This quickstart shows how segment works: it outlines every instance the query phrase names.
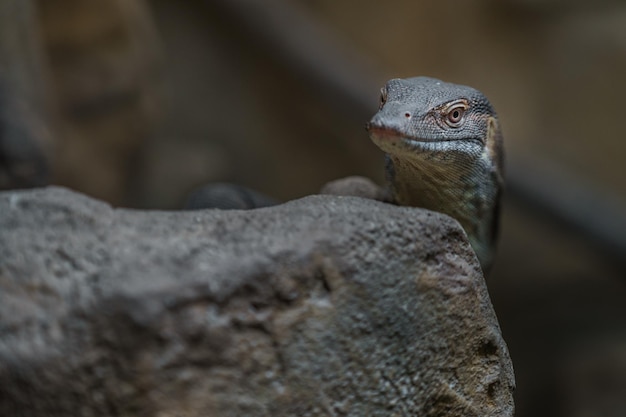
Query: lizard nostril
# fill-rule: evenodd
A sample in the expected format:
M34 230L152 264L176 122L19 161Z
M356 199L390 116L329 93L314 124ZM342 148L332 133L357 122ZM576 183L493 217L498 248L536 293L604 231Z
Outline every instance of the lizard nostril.
M404 116L408 119L409 118L411 118L411 113L409 112L405 112Z

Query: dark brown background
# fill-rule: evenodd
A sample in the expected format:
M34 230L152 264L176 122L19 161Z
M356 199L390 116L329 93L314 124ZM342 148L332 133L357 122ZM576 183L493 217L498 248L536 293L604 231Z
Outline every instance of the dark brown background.
M34 133L49 162L51 181L121 206L167 209L178 208L191 188L211 181L232 181L252 187L284 200L314 193L328 180L356 173L383 181L382 154L368 139L363 126L377 107L378 89L388 78L428 75L482 89L498 110L504 129L509 165L517 166L516 175L535 175L542 165L561 173L572 184L614 202L612 207L626 207L625 187L626 5L619 1L511 0L420 1L308 0L201 0L178 2L163 0L6 0L0 4L0 63L4 76L47 128ZM517 379L517 416L623 416L626 411L626 282L623 259L590 241L575 227L567 227L517 199L506 198L504 208L500 253L488 287L514 362ZM600 204L590 194L580 193L573 207ZM338 81L335 85L319 75L320 71ZM555 186L551 194L558 198L562 188Z

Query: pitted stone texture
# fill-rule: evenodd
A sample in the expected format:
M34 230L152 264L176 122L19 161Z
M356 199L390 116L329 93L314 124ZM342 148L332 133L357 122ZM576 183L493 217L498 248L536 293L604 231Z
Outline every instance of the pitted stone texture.
M275 207L246 211L151 212L116 209L61 188L0 194L0 415L21 416L415 416L513 416L513 372L477 261L459 225L449 217L424 210L394 206L353 197L313 196Z

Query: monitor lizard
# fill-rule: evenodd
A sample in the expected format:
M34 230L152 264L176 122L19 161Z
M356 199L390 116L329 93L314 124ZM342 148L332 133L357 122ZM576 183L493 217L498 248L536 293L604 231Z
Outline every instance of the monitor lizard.
M386 170L387 184L382 187L363 177L349 177L331 182L322 188L321 194L349 195L369 198L404 206L419 207L443 213L455 218L465 231L485 274L490 270L494 255L498 229L500 200L503 187L503 153L502 136L497 116L488 99L479 91L470 87L449 83L425 76L405 79L392 79L382 88L379 110L366 125L370 138L386 155ZM213 187L204 187L196 197L192 208L210 207L247 209L275 204L273 200L243 187L220 185ZM232 197L224 198L224 192L233 193ZM204 206L202 201L211 202Z
M464 229L485 273L489 271L493 261L498 230L500 202L503 186L503 154L502 135L497 115L487 98L479 91L470 87L449 83L425 76L405 79L392 79L382 88L379 110L366 125L370 138L386 155L386 187L379 187L364 177L350 177L327 184L322 191L328 194L353 195L381 200L400 205L419 207L447 214L456 219Z

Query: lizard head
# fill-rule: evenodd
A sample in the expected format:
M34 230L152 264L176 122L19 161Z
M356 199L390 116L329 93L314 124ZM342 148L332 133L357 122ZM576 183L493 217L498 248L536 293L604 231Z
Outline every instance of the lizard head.
M445 82L424 76L406 79L391 79L381 91L381 100L379 110L366 126L371 138L375 144L392 157L411 160L416 163L430 162L444 164L483 158L500 168L501 164L500 136L496 113L487 98L479 91L470 87Z
M401 205L420 207L447 214L456 219L464 229L485 271L489 269L493 255L498 227L499 200L502 187L503 157L502 138L496 113L486 97L476 89L425 77L389 80L382 90L380 107L366 127L373 142L386 153L387 159L386 169L391 201Z

